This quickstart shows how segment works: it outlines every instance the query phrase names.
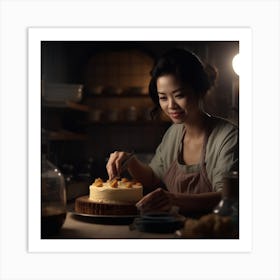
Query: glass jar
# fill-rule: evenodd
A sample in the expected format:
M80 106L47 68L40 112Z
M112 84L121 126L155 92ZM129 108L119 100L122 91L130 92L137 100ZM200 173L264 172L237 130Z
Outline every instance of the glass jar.
M239 231L239 175L237 171L232 171L225 176L223 182L222 198L218 205L214 208L213 213L222 216L230 216L235 229L235 230Z
M41 238L46 238L57 233L58 233L65 221L66 215L66 193L64 176L62 174L56 166L46 159L46 155L43 154L42 157L41 185Z

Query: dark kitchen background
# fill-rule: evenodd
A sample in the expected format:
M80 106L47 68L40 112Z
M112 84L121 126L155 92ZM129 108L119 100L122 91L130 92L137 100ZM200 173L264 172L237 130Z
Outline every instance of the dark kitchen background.
M88 193L88 185L96 176L107 180L106 162L111 152L117 150L134 151L142 161L149 162L164 133L171 123L164 116L160 116L156 119L152 120L149 113L153 106L148 94L148 87L150 76L150 71L156 58L169 48L176 47L184 47L196 53L205 63L209 63L217 69L219 74L216 87L209 92L206 98L204 106L205 110L211 114L226 118L238 124L239 80L232 67L232 60L239 51L239 41L186 41L182 42L166 41L147 42L111 41L42 41L41 46L41 80L42 84L41 101L42 151L46 153L48 158L61 170L64 175L66 183L67 199L71 201L78 196Z

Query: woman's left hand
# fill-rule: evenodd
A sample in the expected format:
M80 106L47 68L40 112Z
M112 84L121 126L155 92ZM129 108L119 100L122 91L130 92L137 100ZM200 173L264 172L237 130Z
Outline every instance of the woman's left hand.
M168 212L171 208L173 206L174 200L174 195L171 193L162 189L163 188L157 188L157 189L143 197L136 205L137 208L142 212Z

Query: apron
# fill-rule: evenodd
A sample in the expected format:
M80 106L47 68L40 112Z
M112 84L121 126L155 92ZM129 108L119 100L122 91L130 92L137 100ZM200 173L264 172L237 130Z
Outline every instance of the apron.
M178 151L177 157L171 164L169 168L165 173L163 177L163 181L168 190L172 193L189 193L196 194L208 192L212 192L212 187L211 183L208 178L206 168L205 158L206 150L206 146L210 132L207 133L204 139L201 157L199 165L199 170L195 172L190 173L186 173L186 172L178 162L182 152L184 138L186 131L184 131L183 136L181 140L181 146Z

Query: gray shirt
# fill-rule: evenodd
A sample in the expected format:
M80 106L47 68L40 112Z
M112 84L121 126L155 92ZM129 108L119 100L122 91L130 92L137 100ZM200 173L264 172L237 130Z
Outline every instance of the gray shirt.
M239 145L238 141L239 131L235 125L221 118L215 118L216 120L215 125L209 136L206 146L206 150L205 161L208 178L212 185L213 191L221 191L223 184L222 180L226 172L238 170ZM181 143L184 131L184 124L173 124L166 132L162 139L162 141L156 150L156 152L149 165L157 176L163 181L164 174L165 174L174 160L178 160L178 155L182 148ZM183 164L183 168L187 174L198 171L200 167L200 164L190 165Z

